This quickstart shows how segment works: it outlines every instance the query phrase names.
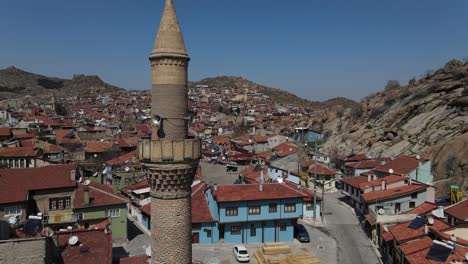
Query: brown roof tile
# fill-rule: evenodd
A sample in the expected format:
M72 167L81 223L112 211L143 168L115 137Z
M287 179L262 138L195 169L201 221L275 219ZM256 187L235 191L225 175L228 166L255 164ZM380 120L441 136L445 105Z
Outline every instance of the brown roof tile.
M61 255L64 263L71 264L81 264L112 263L112 237L111 232L106 232L103 230L73 230L72 232L66 231L57 233L57 242L59 246L63 248ZM79 244L74 246L69 245L68 241L71 236L77 236L79 240ZM83 247L85 247L89 250L86 252L81 252Z

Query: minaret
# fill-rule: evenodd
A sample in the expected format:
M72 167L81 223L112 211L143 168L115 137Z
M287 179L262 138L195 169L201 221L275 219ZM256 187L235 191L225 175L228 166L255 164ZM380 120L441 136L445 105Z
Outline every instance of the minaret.
M143 165L143 169L150 184L151 206L151 263L184 264L191 263L192 252L191 237L191 187L201 154L200 139L188 138L188 111L187 76L189 57L187 53L175 10L173 0L166 0L164 11L161 20L154 47L150 57L152 76L152 118L151 122L152 130L151 138L143 138L139 143L138 154Z

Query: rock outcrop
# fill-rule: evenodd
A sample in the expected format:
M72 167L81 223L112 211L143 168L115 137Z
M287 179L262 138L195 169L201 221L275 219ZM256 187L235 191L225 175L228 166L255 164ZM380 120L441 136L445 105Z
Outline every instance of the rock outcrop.
M408 85L386 90L368 97L362 101L358 112L350 109L323 112L321 117L323 124L324 133L329 137L322 150L334 155L348 154L350 150L356 152L363 152L375 157L380 156L390 157L405 154L426 156L432 159L435 180L442 184L458 184L467 190L468 160L468 63L463 63L457 60L452 60L442 68L418 80L412 79Z

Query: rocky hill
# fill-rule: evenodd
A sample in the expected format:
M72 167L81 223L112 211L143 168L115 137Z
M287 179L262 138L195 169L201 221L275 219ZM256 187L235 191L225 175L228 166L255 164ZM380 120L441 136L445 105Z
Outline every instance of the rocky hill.
M332 155L339 155L348 154L350 150L367 153L373 156L395 156L403 154L419 155L431 158L435 178L440 192L447 192L446 187L451 184L457 184L468 190L468 63L463 63L457 60L452 60L446 64L444 68L428 74L423 78L418 80L413 79L407 85L390 88L368 97L361 102L359 111L329 111L323 112L319 121L323 122L323 129L328 139L322 150Z
M33 96L48 93L54 90L54 93L71 95L78 94L101 93L123 91L123 89L115 86L110 85L102 81L98 76L74 75L72 80L44 76L24 71L14 67L9 67L5 69L0 69L0 99L25 96L25 95L29 95Z
M334 107L338 105L347 108L355 108L360 106L355 101L344 98L337 98L322 102L312 101L302 98L283 90L262 85L240 77L228 76L219 76L221 77L208 78L195 82L188 83L192 87L198 85L207 85L211 87L223 88L225 87L241 89L247 89L245 88L256 90L270 96L272 100L280 104L292 104L296 106L313 109L314 110L321 109L325 109L333 106Z

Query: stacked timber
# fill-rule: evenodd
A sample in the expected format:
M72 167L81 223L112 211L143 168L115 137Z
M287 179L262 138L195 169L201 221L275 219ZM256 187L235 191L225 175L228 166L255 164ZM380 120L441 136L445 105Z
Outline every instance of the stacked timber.
M258 250L254 253L254 255L258 263L259 264L268 264L266 259L264 255L260 249Z
M263 254L268 255L287 254L288 254L292 251L291 250L288 244L284 243L265 243L263 247Z
M320 264L320 259L316 257L312 257L304 255L294 255L286 257L286 263L289 264Z

